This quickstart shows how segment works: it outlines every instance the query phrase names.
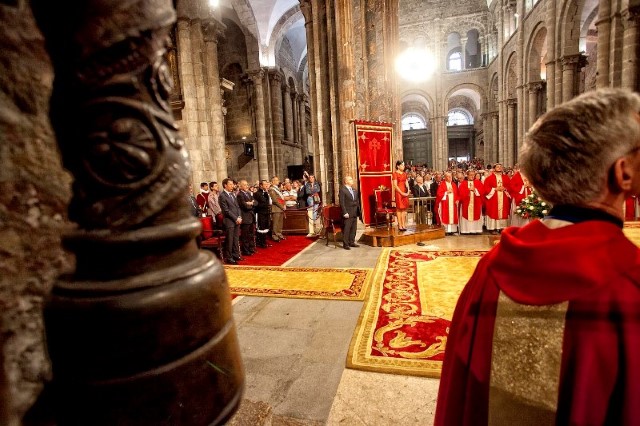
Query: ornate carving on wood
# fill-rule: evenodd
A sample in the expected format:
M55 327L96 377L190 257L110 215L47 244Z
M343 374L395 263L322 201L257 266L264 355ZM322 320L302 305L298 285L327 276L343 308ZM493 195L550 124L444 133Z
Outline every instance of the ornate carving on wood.
M143 424L180 424L199 425L220 424L230 417L240 402L244 377L231 310L230 297L223 268L209 252L199 252L194 240L200 232L200 222L191 216L185 196L190 178L190 164L184 143L173 120L171 102L176 78L166 54L175 15L171 0L70 0L61 15L59 1L32 0L33 11L43 32L54 65L55 79L51 103L51 116L65 166L74 176L74 194L69 210L71 218L78 223L78 229L64 238L65 246L76 253L77 271L57 281L45 310L45 325L53 372L52 392L58 424L124 425Z

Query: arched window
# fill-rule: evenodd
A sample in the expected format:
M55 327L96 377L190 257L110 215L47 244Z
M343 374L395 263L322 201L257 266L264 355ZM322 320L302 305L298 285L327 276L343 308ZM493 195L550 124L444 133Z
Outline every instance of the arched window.
M415 114L406 114L402 119L402 130L409 130L424 129L426 128L426 124L423 118Z
M451 53L448 59L448 67L449 71L461 71L462 69L462 56L460 51Z
M470 114L466 111L462 109L452 109L448 114L447 126L466 125L473 124L473 120Z

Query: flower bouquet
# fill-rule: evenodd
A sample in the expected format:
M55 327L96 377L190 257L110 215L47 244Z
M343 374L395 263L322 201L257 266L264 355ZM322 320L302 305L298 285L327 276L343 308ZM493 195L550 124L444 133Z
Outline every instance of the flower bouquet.
M534 191L522 200L516 209L516 214L525 219L531 219L542 218L550 212L551 205L539 197L535 191Z

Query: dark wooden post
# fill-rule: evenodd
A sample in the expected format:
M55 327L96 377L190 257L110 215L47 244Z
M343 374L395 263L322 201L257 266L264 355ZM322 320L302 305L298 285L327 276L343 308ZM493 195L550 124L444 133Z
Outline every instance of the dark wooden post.
M210 254L198 250L195 243L201 224L190 215L186 199L190 176L189 159L173 120L169 102L173 79L164 55L175 12L171 0L32 0L32 8L45 37L56 75L50 113L65 166L74 175L74 195L68 212L78 228L64 238L64 245L77 255L77 271L59 280L44 311L48 348L53 368L52 395L56 395L57 419L60 424L97 425L203 425L222 423L233 413L241 398L244 378L226 278L221 264Z

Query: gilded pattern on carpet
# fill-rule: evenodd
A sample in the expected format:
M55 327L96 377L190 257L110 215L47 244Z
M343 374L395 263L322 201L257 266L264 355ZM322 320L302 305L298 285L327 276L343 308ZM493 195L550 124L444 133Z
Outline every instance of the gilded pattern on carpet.
M439 375L447 338L449 324L460 292L472 274L478 261L485 251L411 251L386 249L379 260L370 297L361 314L359 325L353 338L347 363L348 367L376 371L431 376Z
M280 267L225 266L225 270L231 293L240 295L261 296L353 300L363 300L367 289L371 273L371 269L339 268Z

